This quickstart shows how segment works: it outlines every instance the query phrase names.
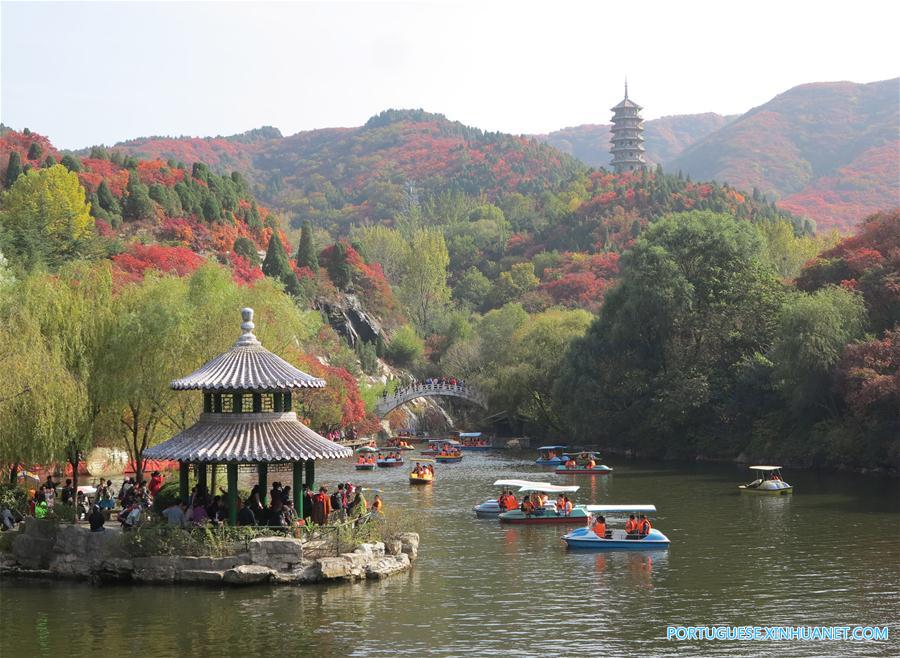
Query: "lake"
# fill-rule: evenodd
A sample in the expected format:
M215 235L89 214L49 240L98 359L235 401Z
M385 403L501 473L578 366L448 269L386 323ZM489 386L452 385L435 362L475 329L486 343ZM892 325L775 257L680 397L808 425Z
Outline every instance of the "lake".
M784 478L796 487L793 496L755 497L738 495L736 484L750 479L747 469L733 465L657 462L612 458L604 461L616 470L609 477L556 476L532 464L532 453L468 453L460 465L438 465L435 486L410 487L406 468L357 473L349 462L323 463L317 469L318 480L331 486L343 479L384 490L385 505L415 510L422 543L413 571L382 582L327 586L236 589L85 584L7 579L0 583L1 655L104 656L142 654L158 656L221 655L320 656L453 655L497 656L667 654L740 655L778 652L791 656L900 655L900 482L896 479L787 470ZM652 521L673 543L664 552L588 553L567 551L560 537L569 526L501 526L497 521L475 519L472 506L496 494L490 482L499 477L539 479L582 486L575 499L578 503L652 503L659 509ZM888 642L681 642L665 640L668 625L857 626L890 626Z

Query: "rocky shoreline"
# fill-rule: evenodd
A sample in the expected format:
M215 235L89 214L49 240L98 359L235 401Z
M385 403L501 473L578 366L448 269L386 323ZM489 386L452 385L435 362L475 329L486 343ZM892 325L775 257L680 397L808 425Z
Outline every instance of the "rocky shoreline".
M122 534L116 531L92 532L81 526L39 522L27 518L24 527L12 538L12 552L0 552L0 576L7 576L86 580L98 583L116 582L142 584L189 584L242 586L266 583L291 585L383 579L409 570L418 553L419 538L416 533L402 533L384 542L358 544L353 551L333 556L304 558L304 542L290 537L260 537L249 541L247 551L224 557L166 555L130 558L123 550Z

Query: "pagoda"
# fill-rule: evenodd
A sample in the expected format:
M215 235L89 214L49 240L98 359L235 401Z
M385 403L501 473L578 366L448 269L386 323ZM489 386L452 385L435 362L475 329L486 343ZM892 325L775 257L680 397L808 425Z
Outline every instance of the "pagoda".
M294 505L299 518L304 518L302 488L304 483L314 488L315 460L351 457L351 450L319 435L299 421L293 409L292 393L298 389L323 388L326 382L301 371L263 347L254 334L253 309L243 308L242 334L231 349L209 361L193 373L170 383L173 390L199 390L203 392L203 411L197 423L168 440L146 450L144 456L149 459L178 461L180 468L180 497L187 501L189 468L193 467L199 487L207 489L207 467L225 463L227 470L229 520L234 525L237 519L237 486L239 465L256 465L261 498L265 505L269 464L293 464L292 490Z
M616 173L630 172L646 168L646 161L644 155L643 121L640 115L642 107L628 98L628 85L625 81L625 98L617 105L610 110L614 113L612 120L613 124L611 129L612 137L612 147L610 151L612 155L611 165Z

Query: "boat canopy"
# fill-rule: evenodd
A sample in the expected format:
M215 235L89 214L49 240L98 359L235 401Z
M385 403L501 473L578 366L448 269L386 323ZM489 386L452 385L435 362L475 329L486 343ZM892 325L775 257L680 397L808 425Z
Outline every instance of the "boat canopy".
M548 446L542 446L536 449L539 451L557 450L561 449L565 449L568 447L565 445L552 445Z
M476 438L481 436L483 434L480 432L469 432L465 433L459 433L458 436L464 438Z
M411 459L408 461L419 463L435 463L435 460L430 458L417 458L415 459Z
M522 486L519 490L520 493L574 493L578 491L580 487L575 485L564 486L556 485L550 485L539 483L531 483L525 486Z
M643 513L651 513L657 511L654 505L638 504L630 504L626 505L586 505L585 509L590 512L609 513L630 513L634 512Z
M781 469L781 466L763 465L754 465L749 467L750 470L767 471L773 471Z
M378 449L374 448L370 446L362 446L355 451L359 453L365 452L368 453L378 452Z
M554 486L550 483L544 482L535 482L517 479L502 479L494 482L493 486L513 487L522 488L520 487L535 486Z

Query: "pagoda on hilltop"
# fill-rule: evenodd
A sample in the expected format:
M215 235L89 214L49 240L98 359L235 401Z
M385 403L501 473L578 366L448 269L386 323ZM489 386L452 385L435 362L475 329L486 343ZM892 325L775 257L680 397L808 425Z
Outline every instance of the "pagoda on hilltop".
M640 115L642 107L628 98L628 88L626 79L624 100L610 110L614 113L612 120L611 137L612 147L610 151L612 155L611 165L616 173L630 172L645 169L647 165L644 154L643 121Z

